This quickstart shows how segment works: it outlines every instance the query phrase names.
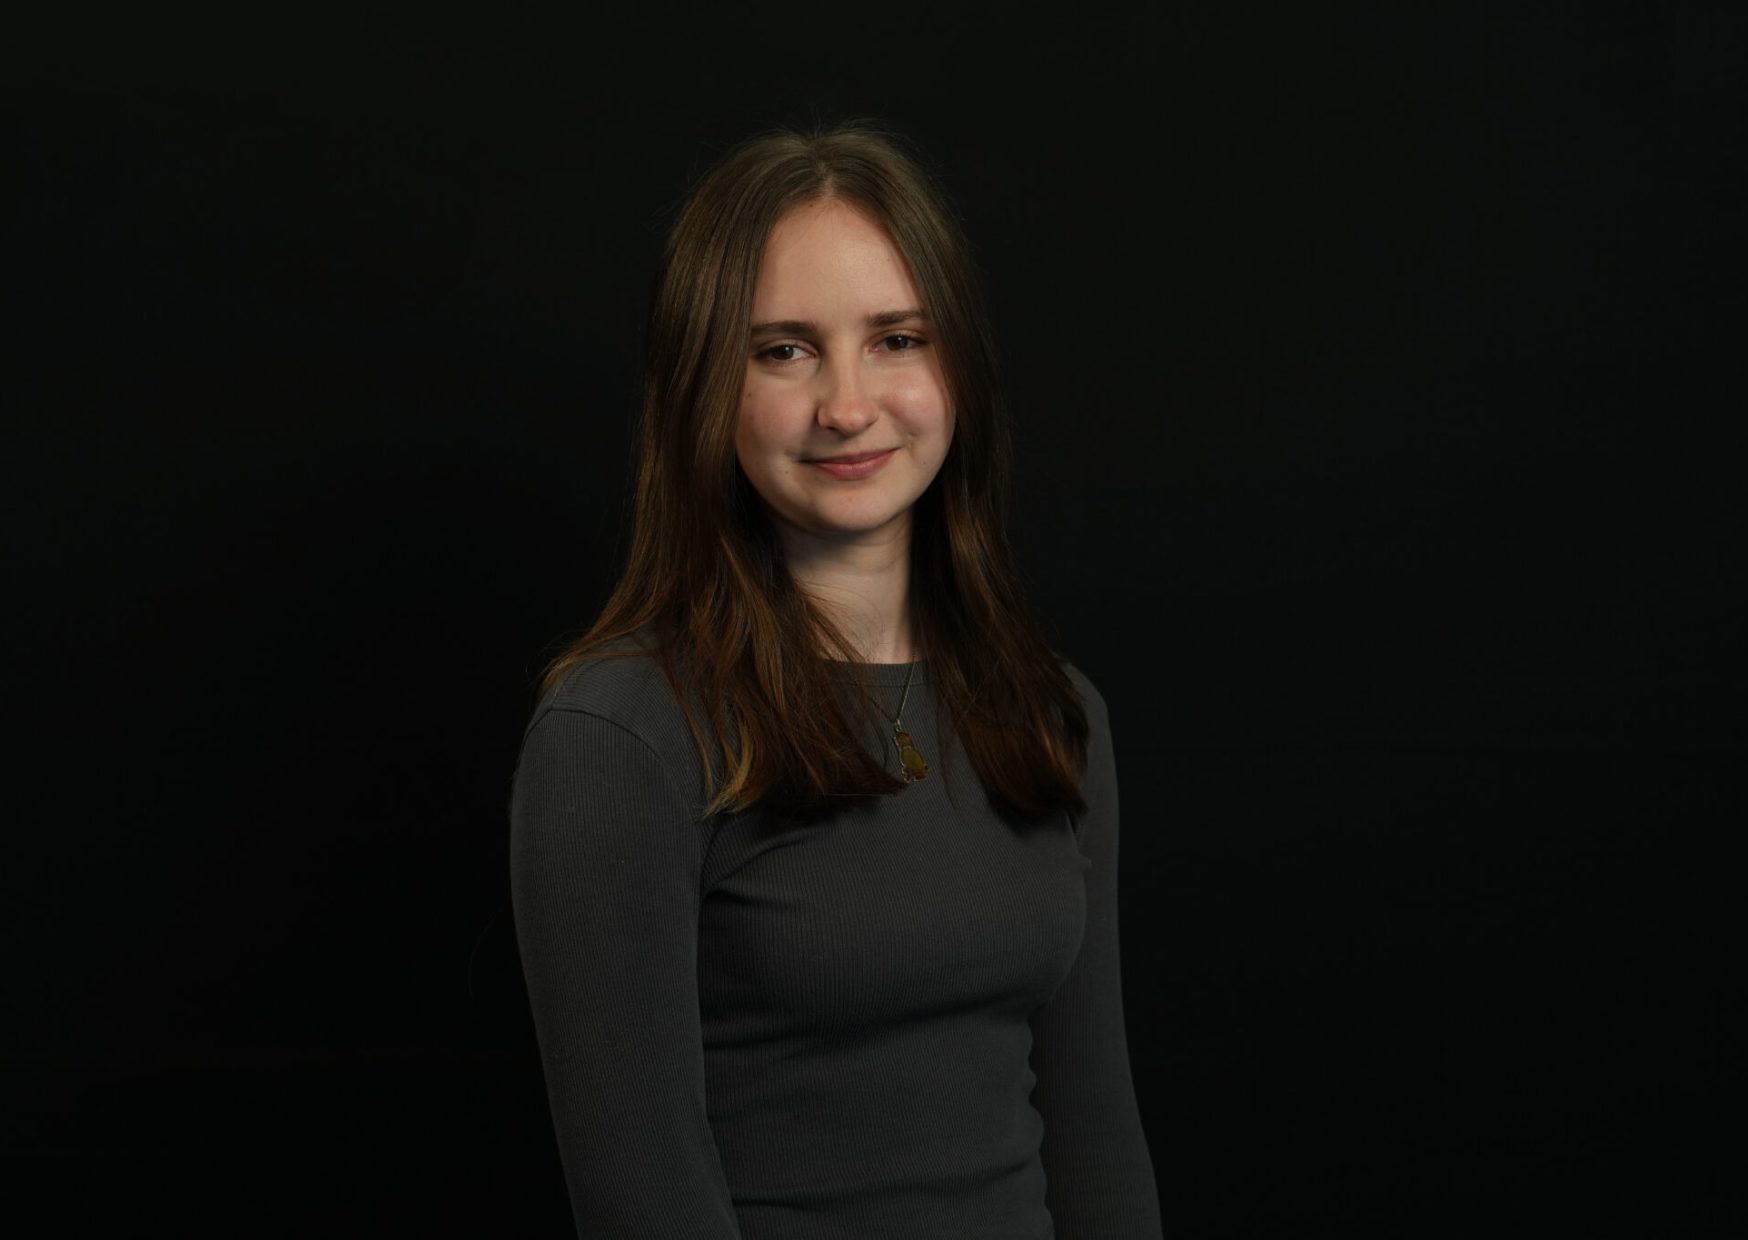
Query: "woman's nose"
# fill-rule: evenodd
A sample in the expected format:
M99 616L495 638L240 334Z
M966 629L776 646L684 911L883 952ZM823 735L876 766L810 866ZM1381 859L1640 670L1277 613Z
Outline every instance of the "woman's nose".
M827 367L822 379L824 388L820 396L817 414L820 423L847 433L853 433L869 425L877 416L877 407L866 377L858 374L856 366L839 364Z

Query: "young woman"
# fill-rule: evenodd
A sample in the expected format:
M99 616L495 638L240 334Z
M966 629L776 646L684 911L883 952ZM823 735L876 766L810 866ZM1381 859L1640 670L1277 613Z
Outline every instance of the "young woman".
M524 740L510 804L517 935L579 1235L627 1240L815 1240L901 1235L914 1240L1156 1240L1162 1234L1155 1180L1132 1086L1119 975L1117 783L1105 702L1085 676L1051 650L1021 596L1003 526L1009 454L989 328L966 243L939 190L896 134L868 124L759 136L728 155L703 179L673 227L651 307L633 542L625 573L596 623L549 667Z

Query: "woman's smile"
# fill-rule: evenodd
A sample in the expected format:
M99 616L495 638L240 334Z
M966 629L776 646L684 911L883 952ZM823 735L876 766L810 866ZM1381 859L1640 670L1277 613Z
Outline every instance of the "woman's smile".
M897 448L876 452L808 462L834 479L850 481L868 478L879 472L891 459Z

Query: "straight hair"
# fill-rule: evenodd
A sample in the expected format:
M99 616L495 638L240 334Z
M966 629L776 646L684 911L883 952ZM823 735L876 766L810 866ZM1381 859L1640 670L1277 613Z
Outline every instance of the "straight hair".
M868 751L847 713L840 664L857 664L860 655L789 573L772 519L738 463L735 431L745 376L757 273L773 227L791 208L826 199L841 199L865 212L882 227L907 263L931 321L954 415L954 435L938 474L913 506L910 597L913 637L932 670L939 708L949 717L992 805L1025 816L1086 812L1079 788L1090 733L1085 706L1025 600L1006 533L1011 446L991 327L968 243L943 191L904 137L877 121L858 120L813 130L776 129L742 142L707 172L682 207L666 241L648 312L631 547L625 568L597 620L547 665L538 690L542 698L586 659L653 654L675 692L709 778L707 813L765 807L787 813L822 812L838 797L891 794L905 785ZM861 714L871 720L876 706L864 690Z

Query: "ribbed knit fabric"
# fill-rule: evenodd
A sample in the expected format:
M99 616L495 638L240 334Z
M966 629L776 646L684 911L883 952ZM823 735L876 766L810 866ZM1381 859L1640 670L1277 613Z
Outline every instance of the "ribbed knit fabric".
M806 824L761 811L703 817L704 771L671 689L650 657L585 662L538 706L526 732L511 796L512 880L517 931L561 1155L580 1236L632 1240L1161 1240L1156 1182L1134 1095L1123 1022L1117 922L1118 793L1106 704L1087 678L1068 664L1093 724L1084 816L1032 822L996 813L938 706L925 661L916 664L903 719L931 772L890 798L846 798L844 810ZM865 681L890 714L911 664L837 665ZM900 770L890 731L867 740Z

